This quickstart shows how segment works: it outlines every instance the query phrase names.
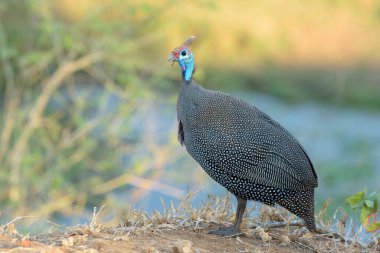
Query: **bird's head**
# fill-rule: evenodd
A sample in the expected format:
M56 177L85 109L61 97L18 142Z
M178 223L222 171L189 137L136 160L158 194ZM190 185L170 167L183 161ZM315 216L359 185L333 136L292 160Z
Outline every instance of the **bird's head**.
M194 56L192 52L189 47L192 43L195 38L195 36L190 36L181 46L174 49L171 53L168 58L168 61L172 61L173 62L177 61L179 64L181 68L181 72L183 76L186 81L190 81L191 78L194 70Z

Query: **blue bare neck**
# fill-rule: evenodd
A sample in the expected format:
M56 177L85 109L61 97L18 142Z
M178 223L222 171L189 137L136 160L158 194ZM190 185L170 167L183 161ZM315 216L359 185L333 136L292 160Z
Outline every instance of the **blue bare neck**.
M194 59L192 58L188 58L186 59L181 59L178 61L181 68L181 72L183 76L184 79L188 82L189 82L192 76L194 69Z

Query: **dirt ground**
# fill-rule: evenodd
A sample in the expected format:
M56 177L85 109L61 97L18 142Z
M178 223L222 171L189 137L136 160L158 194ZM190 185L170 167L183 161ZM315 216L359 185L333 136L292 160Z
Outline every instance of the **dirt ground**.
M207 231L213 227L204 228L184 227L173 227L169 224L165 224L155 227L144 227L143 229L135 227L104 228L90 229L86 227L71 228L66 231L21 238L18 234L0 233L0 252L25 253L52 253L85 252L91 253L104 252L112 252L116 253L123 252L154 253L164 252L171 253L186 253L229 252L233 253L254 252L282 253L305 252L380 252L380 247L363 248L356 244L348 244L327 234L323 235L312 234L298 229L281 228L265 229L260 228L243 230L247 235L233 238L225 238L208 234Z

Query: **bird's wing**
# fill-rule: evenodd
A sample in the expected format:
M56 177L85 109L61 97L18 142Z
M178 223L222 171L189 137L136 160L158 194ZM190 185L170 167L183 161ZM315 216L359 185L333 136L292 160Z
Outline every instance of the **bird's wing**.
M266 114L262 112L260 112L260 116L259 117L264 121L272 125L272 126L288 136L288 137L293 143L293 145L298 147L298 151L303 158L304 161L309 165L310 165L311 172L309 176L313 179L310 181L315 181L315 187L318 186L318 178L313 165L308 155L302 146L294 136L292 135L284 128L277 122L275 121Z
M255 183L277 188L298 189L313 188L317 186L317 178L312 164L305 151L295 138L279 124L257 109L241 100L233 98L227 95L229 101L225 103L220 103L220 99L214 100L209 100L213 109L223 113L226 120L222 123L213 117L209 117L208 139L213 141L208 145L212 146L214 154L214 161L218 163L218 167L227 173L238 177L247 179ZM220 128L220 132L215 130ZM215 122L220 123L213 125Z

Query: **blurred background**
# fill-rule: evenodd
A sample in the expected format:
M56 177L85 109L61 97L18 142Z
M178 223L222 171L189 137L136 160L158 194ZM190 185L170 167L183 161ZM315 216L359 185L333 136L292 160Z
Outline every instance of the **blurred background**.
M224 197L226 191L210 179L177 142L176 99L180 77L179 66L171 66L167 61L168 54L191 34L198 36L193 47L198 67L194 79L206 88L222 90L243 98L269 114L298 138L309 154L319 176L319 187L316 192L317 211L326 199L332 199L331 215L339 206L346 207L343 199L361 190L380 191L380 2L375 0L316 0L310 1L290 0L223 1L205 0L188 1L118 0L35 0L23 1L1 0L0 5L0 218L0 224L19 215L29 215L67 225L88 221L94 207L106 206L105 211L114 223L129 208L143 208L149 213L163 210L162 202L178 204L189 192L200 191L194 199L194 205L200 205L210 192Z

